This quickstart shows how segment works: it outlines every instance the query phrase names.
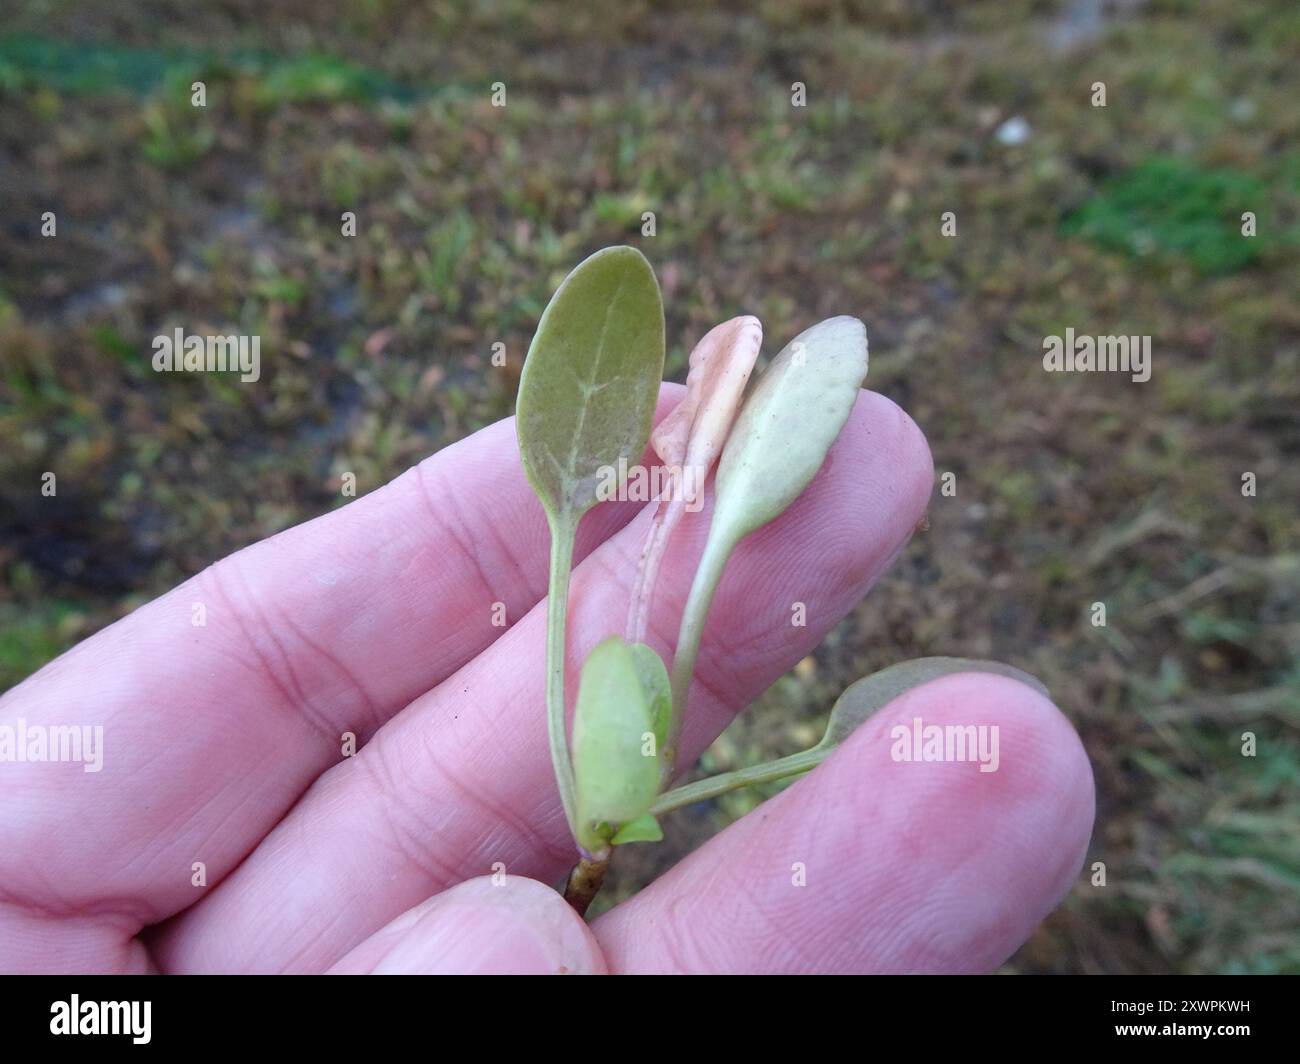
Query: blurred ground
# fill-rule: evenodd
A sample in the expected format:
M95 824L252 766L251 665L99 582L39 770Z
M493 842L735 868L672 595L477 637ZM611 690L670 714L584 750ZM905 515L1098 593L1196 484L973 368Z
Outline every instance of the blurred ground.
M930 523L875 592L706 755L713 771L792 751L816 736L821 715L850 680L901 658L938 653L1000 658L1039 674L1081 732L1096 770L1100 804L1091 858L1108 866L1104 889L1081 877L1075 892L1007 967L1014 971L1300 971L1300 521L1300 313L1296 289L1300 214L1300 9L1288 2L770 2L697 11L694 4L600 3L581 13L550 3L147 2L83 7L52 0L8 4L0 50L0 687L227 552L337 505L343 470L369 491L433 450L511 412L519 365L541 307L565 272L591 249L628 241L645 249L665 288L672 374L681 379L688 345L713 323L745 310L763 319L771 350L809 323L837 312L862 316L872 337L871 385L911 411L958 491L932 500ZM175 328L261 334L262 384L151 372L150 339ZM1064 330L1153 336L1153 379L1043 373L1042 338ZM673 816L663 846L630 848L609 894L622 897L758 800L747 794ZM57 501L34 491L45 469L61 470ZM360 236L339 239L341 211L358 211ZM40 238L40 214L58 212L58 240ZM195 77L208 82L208 108L189 106ZM492 341L507 344L509 368L489 365ZM1259 236L1240 236L1242 211L1257 212ZM507 83L508 107L490 107L490 84ZM807 82L808 107L790 107L793 81ZM1241 732L1257 733L1258 757L1241 757ZM1108 627L1088 623L1092 602L1107 603ZM956 212L958 238L940 235L942 212ZM656 211L658 235L641 237L642 211ZM1089 106L1093 82L1106 82L1107 107ZM1242 497L1242 473L1257 475L1257 495Z

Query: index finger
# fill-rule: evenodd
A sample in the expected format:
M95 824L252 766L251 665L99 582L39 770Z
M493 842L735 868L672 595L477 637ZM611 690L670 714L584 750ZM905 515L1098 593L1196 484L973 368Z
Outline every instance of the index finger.
M543 512L521 470L513 419L505 419L432 456L387 485L352 504L233 554L70 651L0 698L0 722L31 735L48 726L81 724L102 729L102 771L33 761L4 764L0 787L0 897L52 916L81 912L113 897L133 920L154 923L195 900L195 853L201 849L209 886L235 866L275 824L320 773L341 759L344 732L355 733L358 748L386 719L476 656L545 595L550 541ZM613 502L596 507L579 529L579 560L632 519L640 504ZM680 397L680 385L664 385L658 408L662 417Z

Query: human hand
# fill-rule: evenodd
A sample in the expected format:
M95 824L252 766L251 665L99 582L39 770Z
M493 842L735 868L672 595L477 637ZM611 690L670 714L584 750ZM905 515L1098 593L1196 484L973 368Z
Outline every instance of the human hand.
M0 971L435 971L718 972L985 971L1004 961L1069 889L1083 859L1093 820L1092 772L1074 730L1044 696L1013 680L985 674L956 674L915 689L880 711L820 767L723 832L634 897L587 926L550 887L576 858L548 759L543 687L548 528L520 467L512 421L503 421L439 453L383 488L337 511L234 554L75 648L0 698L0 726L103 725L103 771L36 760L0 764ZM822 640L901 550L928 504L933 467L920 430L889 400L864 391L821 473L786 514L741 544L717 595L697 668L683 742L685 767L743 707ZM582 523L570 598L569 677L600 638L621 627L646 519L638 503L604 503ZM905 763L891 759L890 727L920 717L928 724L992 724L1001 730L998 771L967 763ZM703 516L686 522L659 582L648 641L665 654L708 526ZM789 624L791 603L807 603L807 628ZM664 386L659 416L681 396L680 386ZM344 756L345 733L356 734L356 756Z

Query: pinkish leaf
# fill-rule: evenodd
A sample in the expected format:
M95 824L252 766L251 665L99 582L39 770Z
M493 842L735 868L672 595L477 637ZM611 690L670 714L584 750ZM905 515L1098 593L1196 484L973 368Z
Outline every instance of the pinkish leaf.
M762 326L756 317L747 315L734 318L711 329L698 343L690 355L686 397L652 432L651 444L664 463L670 466L698 465L706 474L721 452L761 346Z
M700 500L707 475L720 454L728 436L761 345L762 327L757 317L739 316L712 328L697 344L690 355L686 397L653 431L650 444L674 476L672 494L665 504L661 501L650 526L633 587L628 616L628 639L635 643L643 642L656 576L670 537L689 504Z

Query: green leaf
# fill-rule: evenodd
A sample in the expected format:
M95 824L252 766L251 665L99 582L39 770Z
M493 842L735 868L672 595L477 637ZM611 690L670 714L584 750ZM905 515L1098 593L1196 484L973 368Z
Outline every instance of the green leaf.
M1005 676L1019 681L1050 697L1047 688L1032 675L1011 666L995 661L946 657L928 657L902 662L860 679L844 690L832 709L824 736L814 749L829 751L845 740L853 731L878 710L908 691L932 680L961 672L984 672Z
M621 461L639 462L647 443L664 365L664 321L659 289L650 265L634 248L618 247L601 250L580 263L560 285L541 317L522 372L516 410L516 427L525 472L546 510L552 539L547 628L547 716L550 751L565 815L576 839L578 833L574 776L565 729L565 659L568 586L578 520L598 501L598 488L618 486Z
M577 841L590 854L601 852L617 826L636 820L648 811L659 789L659 743L655 739L653 752L647 757L647 736L654 736L653 712L639 670L638 653L620 637L614 635L594 647L583 666L574 720L573 741L576 784Z
M723 450L717 477L717 498L709 536L733 542L774 519L787 508L815 476L848 417L867 372L868 354L865 326L856 318L841 316L822 321L797 336L773 360L742 409Z
M778 782L808 772L828 757L853 731L878 710L915 687L947 675L968 672L992 673L1015 679L1050 697L1046 687L1032 675L1000 662L946 657L930 657L903 662L861 679L845 689L833 707L825 734L820 742L810 749L768 762L693 782L659 795L650 812L660 815L695 802L712 799L741 788Z
M841 316L822 321L797 336L775 358L742 408L723 450L716 481L716 501L705 549L682 618L672 676L673 714L665 756L669 775L686 708L686 699L709 607L727 561L740 539L780 515L816 475L851 411L869 364L865 326L856 318Z
M610 841L614 845L619 845L635 842L657 842L663 840L663 832L657 820L653 815L647 813L642 816L623 824Z
M658 654L646 644L638 643L631 645L641 686L649 708L652 727L656 740L656 750L661 751L664 745L671 716L672 699L669 677L665 664Z
M611 247L595 253L573 270L559 287L541 317L522 372L517 403L517 432L526 474L550 515L579 517L597 501L597 490L610 467L617 469L620 457L635 464L646 449L662 376L665 349L663 307L653 270L639 251L629 247Z

